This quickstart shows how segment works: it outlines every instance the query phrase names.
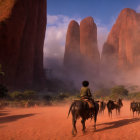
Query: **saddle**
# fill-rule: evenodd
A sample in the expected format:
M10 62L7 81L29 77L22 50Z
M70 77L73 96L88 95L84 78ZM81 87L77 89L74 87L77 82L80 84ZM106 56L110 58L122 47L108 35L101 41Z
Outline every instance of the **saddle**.
M88 117L86 118L91 118L92 120L94 113L94 111L93 110L95 106L94 101L95 100L84 98L79 99L74 101L82 101L83 103L87 103L85 104L89 106L86 106L88 113Z
M90 109L93 108L94 108L94 100L89 99L85 98L82 98L81 100L88 103L88 105Z

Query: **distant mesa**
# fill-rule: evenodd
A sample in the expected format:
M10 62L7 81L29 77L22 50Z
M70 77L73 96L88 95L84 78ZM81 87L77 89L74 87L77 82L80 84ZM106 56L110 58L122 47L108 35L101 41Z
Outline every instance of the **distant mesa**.
M101 55L101 60L100 58L99 49L98 51L97 32L97 28L92 17L88 17L84 19L80 22L80 43L79 42L79 29L78 23L75 23L73 20L70 24L68 29L69 36L70 36L71 34L71 38L66 41L66 43L65 57L67 56L67 52L68 48L72 48L73 47L67 47L70 46L66 44L73 44L75 42L72 40L77 40L78 45L70 45L73 46L78 46L74 48L71 52L69 49L69 59L72 63L76 61L75 57L72 57L74 53L78 50L78 54L79 52L79 45L80 44L80 65L83 68L79 69L85 74L89 74L92 77L94 77L94 79L99 76L98 72L100 72L100 78L105 78L101 75L106 75L108 79L108 75L113 81L113 74L119 76L121 75L121 72L125 72L129 70L135 70L135 68L139 68L140 66L140 14L129 8L124 8L121 12L118 17L110 32L106 41L104 44ZM74 34L72 29L74 29L78 34ZM71 29L72 25L76 25L74 26L76 27ZM65 58L65 64L68 62ZM68 35L67 33L67 39L68 37L69 39Z
M102 64L107 67L112 67L116 68L120 70L132 69L140 66L140 14L136 13L134 10L127 8L126 8L122 10L118 17L109 34L106 42L103 47L102 56Z

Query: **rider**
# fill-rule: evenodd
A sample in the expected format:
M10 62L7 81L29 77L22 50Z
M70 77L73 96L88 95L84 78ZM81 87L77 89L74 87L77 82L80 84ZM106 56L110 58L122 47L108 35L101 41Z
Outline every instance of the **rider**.
M89 87L87 86L89 86L89 82L87 81L83 81L82 84L83 85L80 91L80 96L82 100L87 101L90 109L94 108L94 100L93 100L91 92Z

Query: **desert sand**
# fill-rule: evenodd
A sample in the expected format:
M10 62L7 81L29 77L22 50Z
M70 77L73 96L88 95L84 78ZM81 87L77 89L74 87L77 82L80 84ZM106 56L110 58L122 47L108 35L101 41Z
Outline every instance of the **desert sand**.
M7 108L0 110L0 140L83 140L119 140L139 140L140 138L140 117L135 115L135 117L134 118L131 111L130 113L130 103L125 101L124 104L123 108L121 110L121 115L116 115L116 111L113 111L113 115L111 120L108 116L107 110L105 110L104 114L99 114L98 116L97 125L97 129L95 133L93 130L93 119L92 121L90 120L86 121L86 132L84 135L82 132L82 126L80 120L78 120L77 124L77 128L78 132L76 136L74 138L71 133L72 127L72 123L71 116L67 119L68 110L70 105L68 104L61 105L57 106L45 107L21 108Z

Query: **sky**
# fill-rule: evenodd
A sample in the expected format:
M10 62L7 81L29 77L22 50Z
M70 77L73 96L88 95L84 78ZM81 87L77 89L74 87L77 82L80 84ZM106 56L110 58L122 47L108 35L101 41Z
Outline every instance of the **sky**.
M92 16L97 26L98 47L100 52L102 51L102 47L106 39L108 34L116 20L118 16L118 15L123 8L131 8L137 11L138 12L140 12L140 0L47 0L47 27L45 40L44 47L44 54L45 58L51 58L59 60L57 61L62 61L63 59L65 47L66 34L69 22L73 19L79 22L84 18L88 16Z
M101 20L102 23L106 25L111 23L112 18L116 17L123 8L128 8L137 9L140 4L140 0L48 0L48 14L53 15L65 15L71 17L79 17L83 18L88 16L92 16L94 18Z

